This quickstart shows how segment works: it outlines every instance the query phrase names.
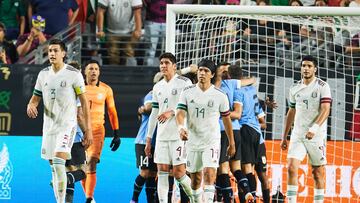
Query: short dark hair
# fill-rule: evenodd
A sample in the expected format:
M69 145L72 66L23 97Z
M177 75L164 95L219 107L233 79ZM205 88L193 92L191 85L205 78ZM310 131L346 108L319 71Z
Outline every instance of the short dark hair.
M91 59L87 61L86 61L83 66L85 69L87 65L88 66L90 64L94 63L98 65L100 69L100 66L101 68L99 61L95 59Z
M175 56L171 53L170 52L166 52L162 54L161 54L159 58L159 60L163 59L164 58L168 59L174 64L176 64L177 61Z
M49 43L49 45L60 45L61 50L66 51L66 48L65 44L62 40L58 39L54 38L56 39L51 39Z
M2 28L5 33L6 31L6 27L4 23L0 22L0 28Z
M242 69L240 65L241 64L237 64L235 65L230 65L228 69L228 72L231 78L234 79L241 79L242 77Z
M207 59L202 59L198 64L199 69L201 67L207 67L209 70L210 68L210 70L212 74L216 73L216 67L215 63L211 60Z
M317 61L316 58L311 55L306 55L302 57L301 64L301 66L304 61L309 61L313 62L314 66L317 67L318 63L317 65Z
M231 63L224 61L220 62L219 62L216 67L219 68L221 66L231 65Z
M81 71L81 67L79 63L76 61L72 61L67 64L75 68L80 71Z

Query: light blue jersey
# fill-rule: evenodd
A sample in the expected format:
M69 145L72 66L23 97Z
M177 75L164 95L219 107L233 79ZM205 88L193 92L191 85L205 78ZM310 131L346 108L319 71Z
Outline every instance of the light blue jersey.
M76 136L75 134L74 143L76 143L81 142L83 139L84 134L83 133L78 123L77 127ZM79 98L77 98L77 107L81 107L81 104Z
M247 125L251 127L257 131L261 136L260 137L260 144L264 142L263 138L260 124L258 120L258 115L260 114L260 110L261 109L257 95L257 91L255 87L253 86L247 86L241 88L237 90L235 96L241 103L243 107L242 115L239 121L240 126L245 125Z
M148 114L142 114L141 117L141 124L135 140L135 143L138 144L146 144L146 138L148 126L149 116ZM143 100L142 104L145 105L152 102L152 91L150 91L143 99Z
M228 80L222 80L220 89L227 95L229 103L230 111L233 111L233 107L234 103L240 103L240 102L237 98L233 97L235 96L235 91L241 87L241 82L240 80L230 79ZM232 122L232 126L233 130L240 130L239 120L235 119L233 119ZM219 122L221 131L225 131L224 125L222 119L220 118Z

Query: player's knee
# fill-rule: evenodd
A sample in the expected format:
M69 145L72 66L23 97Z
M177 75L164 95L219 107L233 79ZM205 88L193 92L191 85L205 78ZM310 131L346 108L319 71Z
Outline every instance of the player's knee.
M149 176L149 170L147 169L143 169L141 170L140 171L140 176L142 176L144 178L148 178Z
M313 168L312 172L314 180L314 181L319 182L317 181L322 181L324 176L324 172L323 167L315 167L317 168Z
M221 164L220 165L218 169L218 175L223 174L228 174L229 172L229 163L227 162L225 162Z
M90 159L88 163L87 164L87 172L94 173L92 172L96 172L96 166L98 162L98 160L96 159Z
M288 167L288 172L289 176L293 177L297 175L298 171L298 167L294 166L293 164L289 164Z
M180 179L181 178L185 175L186 171L185 167L179 166L177 166L173 168L173 175L176 179Z

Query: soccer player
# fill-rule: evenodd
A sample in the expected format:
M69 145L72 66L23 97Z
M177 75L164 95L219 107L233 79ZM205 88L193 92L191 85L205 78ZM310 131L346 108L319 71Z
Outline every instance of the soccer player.
M64 59L66 54L65 45L60 39L54 39L49 42L48 53L48 57L51 65L40 72L37 79L33 94L27 106L27 115L31 118L36 118L38 114L37 108L42 98L43 99L44 109L43 137L42 142L41 157L49 161L51 166L53 187L56 200L59 203L63 203L65 200L67 180L65 165L66 160L71 158L71 150L73 143L77 125L77 96L79 99L84 112L85 126L85 139L92 138L92 131L90 121L89 108L85 92L85 86L84 81L80 72L74 68L64 63Z
M92 142L92 138L90 139L84 139L83 131L85 130L84 118L84 114L81 105L80 101L78 99L77 104L78 108L77 109L77 129L73 145L71 149L71 159L66 161L65 165L67 173L67 185L65 203L73 203L73 198L75 186L75 182L78 182L86 177L85 169L86 165L86 157L85 150L89 147ZM73 67L80 71L81 71L81 67L75 60L67 64Z
M100 81L99 80L100 70L100 66L97 60L89 60L85 66L86 88L87 93L86 94L89 101L90 112L92 129L93 131L93 142L86 151L87 153L87 177L82 183L85 193L87 200L87 202L91 202L94 198L94 192L96 184L96 166L100 161L100 157L104 142L105 134L105 129L104 125L105 119L105 104L108 111L109 118L114 134L113 138L111 142L110 147L112 151L116 151L120 145L121 142L119 132L119 127L118 118L113 95L113 92L110 86Z
M138 202L138 198L143 187L146 182L146 190L147 202L151 203L155 202L156 180L155 181L157 169L156 163L155 165L153 158L145 155L146 134L148 126L149 116L151 112L152 106L152 90L143 98L143 104L139 107L138 112L139 116L141 116L141 124L137 135L135 139L135 146L136 160L137 166L140 170L140 174L136 178L134 184L134 189L132 199L130 202L133 203ZM163 75L159 72L153 77L153 83L155 84L162 79ZM152 152L153 154L153 147Z
M216 67L213 61L205 59L199 62L198 67L198 83L189 87L185 88L180 97L176 118L181 139L187 142L186 148L187 150L187 169L190 173L191 181L191 185L195 202L201 202L203 190L201 186L203 177L204 191L204 201L207 203L212 203L214 198L215 189L216 173L219 162L221 138L219 121L218 120L221 114L228 139L229 146L227 148L227 156L232 157L235 153L235 144L230 115L229 103L226 94L211 84L211 80L214 76L216 71ZM187 121L185 128L185 117Z
M302 79L291 87L289 93L289 109L287 113L284 132L281 144L281 148L284 150L288 149L288 155L287 153L288 163L287 196L289 203L293 203L297 202L298 181L298 170L301 162L307 154L312 168L312 173L314 180L314 202L318 203L323 202L324 198L325 177L326 151L327 121L330 112L330 108L332 99L329 84L315 76L317 69L317 61L313 56L307 55L302 58L301 65L301 69ZM293 123L294 125L290 139L290 143L288 146L287 136Z
M231 202L233 198L233 192L231 187L229 173L229 168L237 181L238 187L242 189L246 197L246 201L251 201L254 199L250 192L249 184L247 179L241 170L241 144L240 129L239 120L241 115L240 110L240 102L235 99L234 95L237 89L244 85L255 83L255 78L243 78L242 80L238 80L241 78L231 79L229 72L230 63L220 63L217 69L215 82L216 86L220 88L227 96L230 106L230 117L232 120L232 126L236 148L236 152L235 156L230 159L226 154L226 148L228 145L226 132L223 123L221 119L219 120L221 129L221 147L222 145L220 156L220 165L218 173L217 182L217 201L221 201L221 198L223 198L224 202L227 203Z
M168 203L168 198L169 184L168 180L171 164L173 167L173 173L175 178L182 186L187 195L191 198L191 192L190 179L186 174L184 148L184 142L180 140L179 134L177 128L175 118L175 110L180 94L185 87L192 84L190 80L182 76L176 75L176 57L171 53L164 53L159 57L160 63L160 70L164 77L161 81L154 85L153 92L152 110L149 119L145 151L147 156L151 156L151 143L156 124L157 124L157 132L154 156L154 160L158 168L158 182L157 186L158 196L160 203Z

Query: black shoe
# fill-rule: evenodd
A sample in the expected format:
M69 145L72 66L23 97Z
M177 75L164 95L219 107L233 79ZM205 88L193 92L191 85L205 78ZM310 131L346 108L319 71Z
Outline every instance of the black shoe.
M65 199L65 203L73 203L73 199L74 195L72 194L68 194L67 192Z
M92 199L94 198L88 197L90 198L87 198L85 203L94 203L96 202Z

